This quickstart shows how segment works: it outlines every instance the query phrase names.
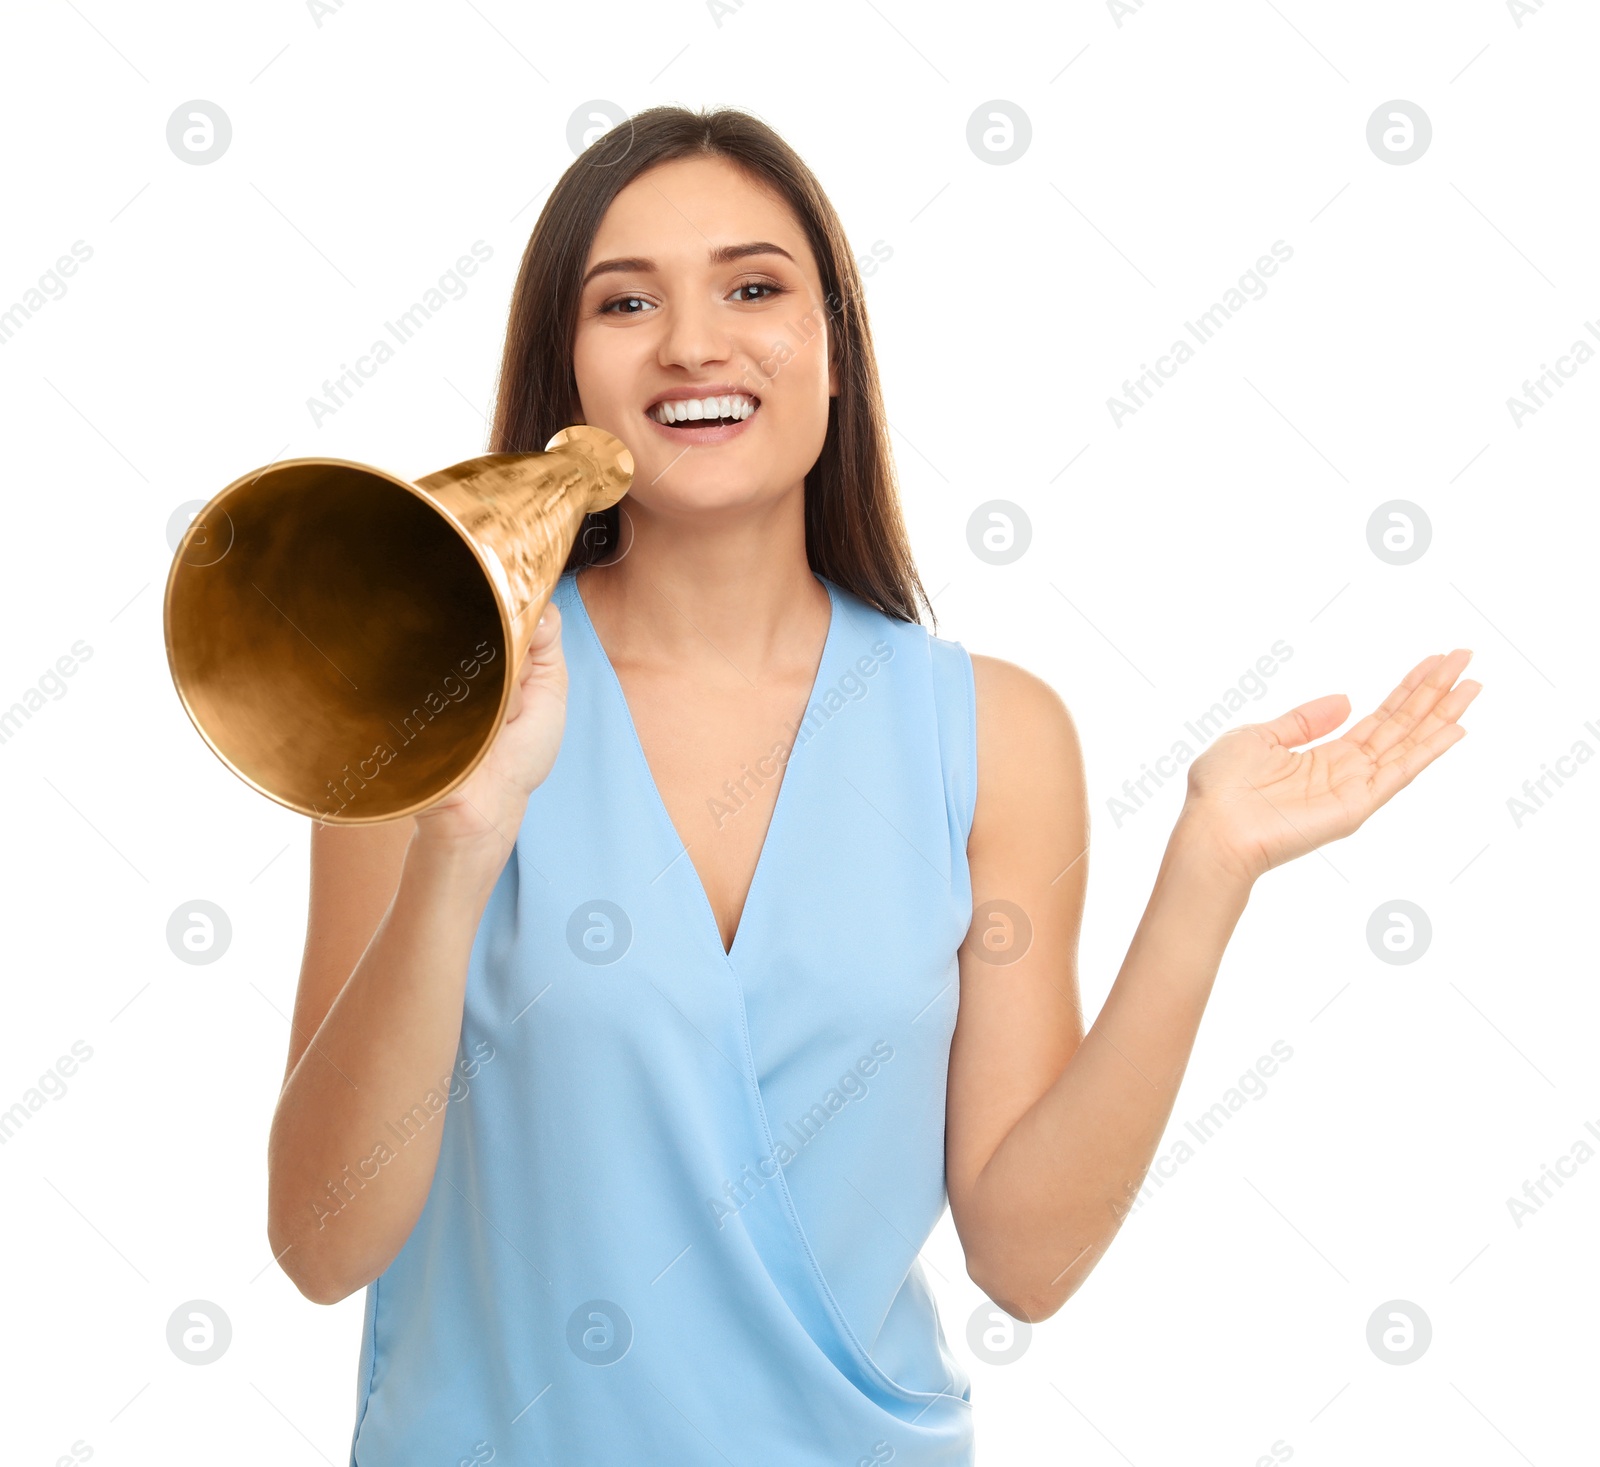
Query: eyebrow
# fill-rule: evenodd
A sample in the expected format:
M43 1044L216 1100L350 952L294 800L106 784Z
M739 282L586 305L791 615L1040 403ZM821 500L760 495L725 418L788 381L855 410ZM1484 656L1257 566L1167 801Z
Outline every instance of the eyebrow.
M743 244L714 247L708 252L708 262L713 265L728 264L751 256L775 254L796 263L790 253L773 243L757 241ZM657 268L656 262L648 257L636 256L615 258L599 262L587 272L580 286L580 290L597 276L608 273L653 273Z

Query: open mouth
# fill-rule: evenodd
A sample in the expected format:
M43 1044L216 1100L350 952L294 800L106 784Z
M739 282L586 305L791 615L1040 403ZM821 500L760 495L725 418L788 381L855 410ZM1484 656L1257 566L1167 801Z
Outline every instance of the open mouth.
M735 426L749 419L759 409L759 400L750 394L739 392L698 398L664 400L647 409L647 416L664 427L681 431L701 430Z

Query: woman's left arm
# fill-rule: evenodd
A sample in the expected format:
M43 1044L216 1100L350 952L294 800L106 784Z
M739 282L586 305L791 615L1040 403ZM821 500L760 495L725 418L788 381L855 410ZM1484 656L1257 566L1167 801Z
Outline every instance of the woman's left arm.
M968 845L975 916L960 953L961 998L950 1056L946 1137L947 1191L971 1278L991 1299L1016 1317L1038 1322L1057 1311L1105 1252L1137 1194L1169 1119L1222 954L1257 878L1273 866L1348 834L1466 732L1457 721L1481 685L1457 680L1471 654L1460 650L1420 662L1379 708L1336 740L1296 751L1337 727L1350 713L1344 695L1322 696L1264 724L1243 725L1220 736L1189 768L1187 794L1137 931L1095 1024L1084 1034L1075 966L1088 869L1089 822L1082 757L1071 716L1047 683L1000 659L973 657L978 706L978 795Z

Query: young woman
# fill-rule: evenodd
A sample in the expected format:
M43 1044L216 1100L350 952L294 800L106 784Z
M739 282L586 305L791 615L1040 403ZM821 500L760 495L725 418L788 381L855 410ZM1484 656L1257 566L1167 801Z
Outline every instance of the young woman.
M810 171L770 129L744 113L655 108L619 126L579 157L551 193L527 249L512 304L492 448L528 451L574 421L604 426L633 451L633 490L582 535L530 649L517 697L491 753L463 786L417 817L379 827L314 828L309 926L287 1070L270 1140L270 1244L298 1288L325 1304L367 1287L353 1463L366 1467L458 1463L970 1463L970 1382L946 1343L917 1255L948 1200L974 1282L1011 1315L1038 1322L1060 1309L1107 1248L1163 1134L1224 947L1260 874L1347 834L1464 734L1466 650L1421 661L1377 711L1325 744L1350 707L1336 694L1221 736L1198 758L1149 903L1103 1011L1084 1035L1074 971L1089 844L1082 758L1068 710L1041 679L928 634L896 495L860 281L840 223Z

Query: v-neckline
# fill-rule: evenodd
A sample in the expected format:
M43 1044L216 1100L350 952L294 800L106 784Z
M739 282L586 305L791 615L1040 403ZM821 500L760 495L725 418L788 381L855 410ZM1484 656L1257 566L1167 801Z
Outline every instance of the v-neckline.
M730 945L724 949L716 914L702 879L671 816L644 751L632 713L618 675L590 617L574 572L571 576L572 597L581 620L608 678L628 729L644 780L650 791L658 815L679 848L678 858L688 859L691 878L699 894L715 951L731 965L749 925L751 914L791 782L791 769L802 744L792 739L780 776L777 794ZM829 596L829 621L817 667L797 728L803 723L821 688L840 622L838 597L833 582L813 572Z

